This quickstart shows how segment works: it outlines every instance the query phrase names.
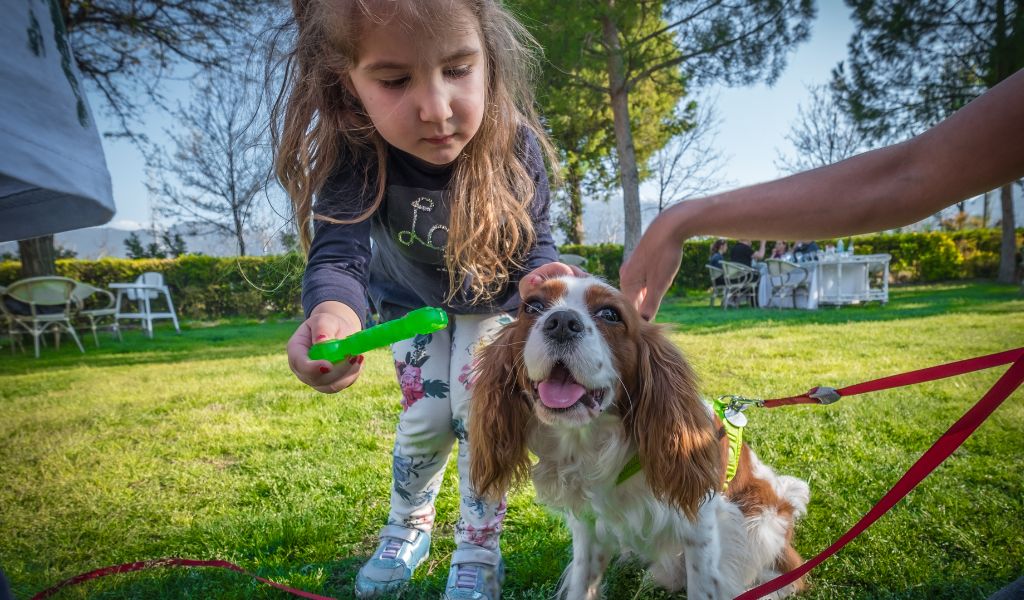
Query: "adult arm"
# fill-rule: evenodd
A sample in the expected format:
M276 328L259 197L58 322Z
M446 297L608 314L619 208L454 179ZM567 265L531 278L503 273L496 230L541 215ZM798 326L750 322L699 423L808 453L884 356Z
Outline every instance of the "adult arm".
M619 273L624 293L637 304L644 317L652 319L679 266L684 240L697 234L736 238L812 239L879 231L916 222L958 201L972 197L1024 176L1024 154L1019 141L1024 138L1024 69L1000 83L939 124L908 141L870 151L835 164L713 196L682 202L663 212L649 227Z

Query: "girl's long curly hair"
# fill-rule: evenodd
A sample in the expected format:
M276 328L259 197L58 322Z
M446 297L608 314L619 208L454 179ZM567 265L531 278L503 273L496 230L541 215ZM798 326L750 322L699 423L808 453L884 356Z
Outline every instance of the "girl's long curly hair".
M433 37L467 25L479 31L486 54L486 105L481 127L456 160L449 190L451 213L445 258L449 276L449 300L468 283L470 297L481 303L495 298L509 283L512 271L523 268L526 254L536 238L529 208L536 186L521 159L523 155L521 127L533 131L550 166L554 166L557 157L533 107L532 76L536 66L537 43L497 0L292 0L293 15L286 27L295 41L281 59L284 77L271 110L271 128L276 176L289 195L301 246L308 253L313 219L337 223L358 222L370 217L384 200L387 177L387 146L346 83L350 70L357 65L361 31L369 24L380 24L395 19L411 32L424 32ZM366 187L375 187L373 203L354 219L342 220L314 213L314 199L338 164L376 165L364 178Z

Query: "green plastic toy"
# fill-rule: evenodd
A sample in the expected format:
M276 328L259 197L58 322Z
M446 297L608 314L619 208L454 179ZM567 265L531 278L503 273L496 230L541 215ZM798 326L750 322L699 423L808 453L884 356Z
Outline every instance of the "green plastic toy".
M355 356L372 349L383 347L399 341L413 337L418 334L428 334L445 328L448 323L447 314L442 309L434 307L425 307L411 311L402 318L391 321L360 331L340 340L333 340L315 344L310 348L308 356L312 360L327 360L333 363L339 362L350 356Z

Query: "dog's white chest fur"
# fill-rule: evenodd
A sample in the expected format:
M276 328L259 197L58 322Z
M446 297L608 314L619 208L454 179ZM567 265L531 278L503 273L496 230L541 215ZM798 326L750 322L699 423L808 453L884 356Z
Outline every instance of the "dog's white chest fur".
M699 589L711 591L714 598L732 597L741 592L744 576L727 577L747 570L740 558L747 543L742 516L737 508L717 494L710 494L694 521L690 521L677 509L657 500L647 491L643 473L639 472L620 483L618 477L635 452L624 440L622 424L617 416L605 413L585 428L539 427L531 433L529 445L539 459L531 472L540 502L565 514L573 537L573 562L567 570L564 590L570 598L599 599L601 574L614 556L635 556L648 566L655 582L671 591L686 586L688 566L703 565L703 570L690 574L690 580L697 579Z
M533 431L528 445L540 459L533 469L532 474L541 502L558 509L579 513L590 510L594 503L614 492L616 480L623 467L633 455L634 450L626 445L622 433L622 424L617 416L605 414L598 417L586 428L565 427L561 428L542 426Z

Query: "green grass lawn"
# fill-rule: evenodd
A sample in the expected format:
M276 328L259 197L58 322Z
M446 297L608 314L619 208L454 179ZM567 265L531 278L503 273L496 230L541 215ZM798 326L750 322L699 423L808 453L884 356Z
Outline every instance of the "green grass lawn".
M300 385L289 373L282 347L297 322L188 324L180 336L163 326L152 341L131 330L120 345L106 334L97 350L88 339L85 356L68 344L43 349L41 360L0 348L0 562L18 598L26 598L64 578L107 565L170 556L227 560L278 582L338 598L350 598L355 572L371 550L387 513L393 431L400 408L391 360L385 350L369 353L365 374L355 387L339 395L323 396ZM789 396L819 384L840 387L873 378L1024 345L1024 301L1015 287L975 283L893 289L890 304L804 312L708 309L704 295L668 301L659 316L702 377L705 395ZM805 598L983 598L1024 572L1024 396L1019 390L942 466L874 527L811 573L813 587ZM942 432L979 399L1005 368L848 399L829 407L805 406L753 411L746 438L775 470L807 479L813 493L808 515L797 529L796 547L807 558L825 548L855 523ZM512 495L502 544L508 567L505 598L550 598L570 556L568 532L558 519L534 502L531 488ZM60 598L280 598L286 595L228 570L172 568L108 577L62 591ZM438 598L446 578L458 503L452 460L438 505L438 522L431 557L405 597ZM618 565L609 572L608 598L665 598L645 584L636 566Z

